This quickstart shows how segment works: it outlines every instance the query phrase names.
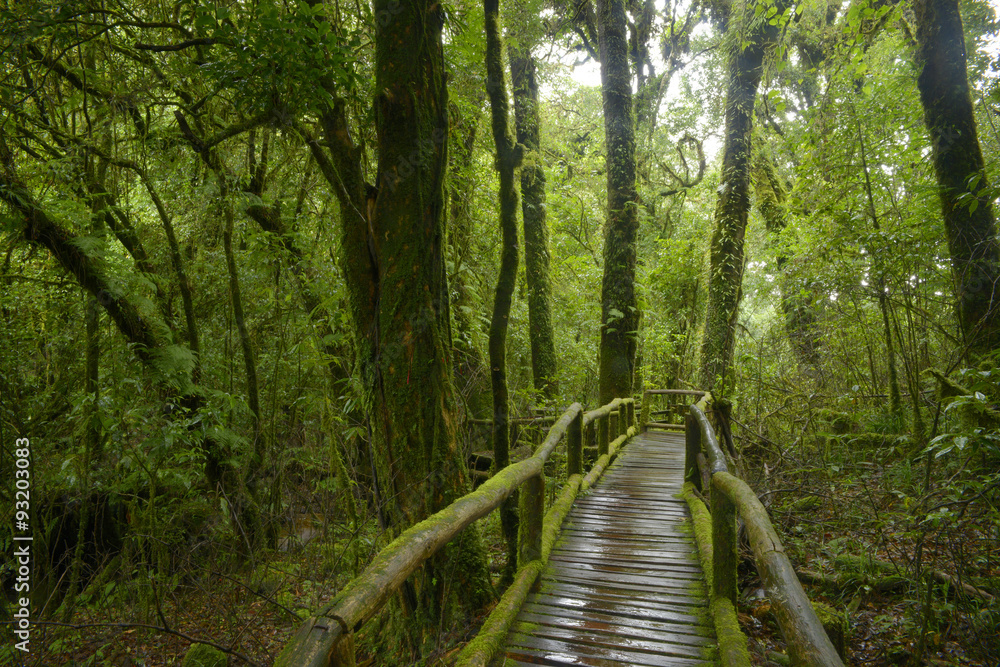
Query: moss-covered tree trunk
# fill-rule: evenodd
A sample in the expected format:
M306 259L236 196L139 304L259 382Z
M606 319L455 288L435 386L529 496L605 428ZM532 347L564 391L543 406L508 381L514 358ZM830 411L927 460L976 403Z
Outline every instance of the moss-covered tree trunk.
M552 399L558 391L556 377L557 364L551 315L551 291L549 233L546 216L546 182L540 154L540 122L538 104L538 84L536 76L536 64L530 50L530 43L510 48L510 56L517 139L527 152L521 170L521 186L525 265L528 299L528 317L531 349L533 386L546 399Z
M701 351L700 387L724 395L729 387L737 316L741 297L744 262L744 237L750 205L751 140L753 113L764 58L776 40L778 29L762 17L755 19L753 3L748 3L740 20L745 34L731 40L725 118L725 139L721 179L715 212L715 228L711 242L707 313Z
M602 284L602 323L599 369L599 392L602 405L615 398L631 395L639 316L635 287L636 244L638 229L638 201L635 185L635 146L631 81L625 5L623 0L597 0L597 11L604 119L606 136L607 218L604 230L604 270Z
M442 43L443 5L432 0L399 3L394 0L376 0L374 7L378 21L375 58L378 189L367 222L364 211L341 211L354 239L366 238L369 252L358 259L360 274L351 279L360 290L356 312L372 311L372 319L361 323L358 337L366 339L368 378L372 388L372 419L384 521L393 533L417 523L469 491L467 472L457 437L457 408L453 389L448 287L445 266L445 177L447 165L448 104ZM478 610L493 597L481 544L475 531L469 530L410 579L403 592L407 628L418 651L442 627L455 627L461 610ZM365 287L366 278L376 279Z
M506 75L503 59L504 53L500 27L499 0L484 0L486 43L487 92L490 100L493 136L496 149L495 165L499 176L500 223L502 235L501 259L489 335L489 356L493 406L492 435L495 469L499 470L509 465L509 402L506 371L506 341L512 298L516 280L518 260L517 210L519 199L515 175L520 159L520 151L515 143L510 125ZM503 504L500 511L502 527L508 546L508 565L505 579L512 579L517 559L517 500L511 497Z
M796 290L788 285L787 277L783 276L779 286L782 312L787 336L801 368L810 372L818 369L820 362L820 348L819 333L816 329L815 295L808 286L802 290ZM780 235L786 226L786 213L785 208L786 190L778 176L771 158L766 153L758 151L754 156L754 188L758 209L773 240L777 243ZM787 256L779 250L775 261L780 274L787 264Z
M917 81L933 151L933 158L949 249L958 317L966 343L973 354L985 354L1000 347L1000 255L995 218L974 116L968 81L963 26L957 0L915 0L917 50L915 55L920 71Z

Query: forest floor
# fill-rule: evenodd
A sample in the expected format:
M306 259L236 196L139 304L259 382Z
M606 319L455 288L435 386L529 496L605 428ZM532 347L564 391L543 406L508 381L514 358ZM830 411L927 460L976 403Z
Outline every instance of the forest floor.
M876 667L913 664L914 654L922 654L921 665L994 667L1000 663L1000 642L996 631L1000 613L997 602L953 585L975 583L994 588L1000 574L1000 537L991 523L988 504L983 512L971 504L946 502L955 497L945 489L924 490L925 461L892 448L862 449L849 447L835 460L822 460L822 456L787 462L781 473L762 477L754 483L780 532L786 536L786 547L811 600L825 602L847 618L847 647L850 664ZM744 549L739 617L748 638L756 665L779 666L783 642L747 545ZM955 465L952 473L962 471L967 461ZM945 583L937 572L954 578ZM923 631L924 646L918 641Z
M923 664L933 666L994 667L1000 663L1000 646L996 640L997 607L948 586L920 584L934 579L919 573L947 572L965 582L996 582L1000 574L995 527L974 507L949 520L917 521L915 507L925 471L892 450L855 451L849 459L798 461L752 481L785 541L811 599L825 602L847 616L849 664L876 667L910 664L924 630ZM78 613L72 626L42 622L32 637L35 649L24 667L70 665L79 666L154 667L179 665L192 640L209 640L232 651L231 665L269 665L305 615L325 604L359 566L368 561L379 542L377 534L352 535L345 525L295 527L306 543L297 545L294 533L283 549L268 553L255 566L203 568L168 587L148 578L108 587ZM783 641L745 546L741 580L740 621L748 637L755 666L782 666ZM498 577L504 561L504 545L495 514L480 522L494 574ZM421 665L450 665L471 630L468 626L440 639L439 648ZM410 661L367 651L380 629L375 624L359 636L359 666L404 665Z

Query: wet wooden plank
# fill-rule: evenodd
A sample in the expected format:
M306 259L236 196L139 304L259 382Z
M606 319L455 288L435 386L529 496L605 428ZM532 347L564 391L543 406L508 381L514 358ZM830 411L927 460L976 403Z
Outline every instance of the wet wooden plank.
M684 436L644 434L633 439L597 485L574 503L538 588L522 608L507 647L508 664L664 667L704 665L705 649L715 644L714 629L709 621L704 583L690 529L686 503L674 496L683 484Z
M689 626L698 630L703 634L709 635L711 627L706 609L681 605L650 605L639 602L633 603L626 601L607 601L600 599L579 600L575 598L560 596L543 595L537 597L531 602L525 603L524 610L548 610L547 613L560 613L570 617L576 614L591 614L609 618L628 619L625 623L664 623Z
M706 661L698 656L675 655L646 653L615 647L597 645L579 642L569 642L555 638L540 638L514 632L510 639L511 648L507 652L508 657L524 660L533 658L539 661L533 664L552 665L586 665L594 667L618 667L622 665L637 667L705 667Z
M522 634L522 638L519 643L527 648L545 648L557 643L587 647L597 652L607 652L611 658L615 655L632 656L641 655L648 659L654 656L689 657L696 658L704 656L704 647L672 642L657 641L652 639L610 634L598 634L593 632L524 623L516 626L513 635Z
M621 623L621 617L616 614L610 614L590 609L569 609L536 603L525 604L524 611L526 621L535 618L535 622L559 625L563 621L573 622L592 623L595 627L616 629ZM633 632L670 633L680 635L693 635L699 637L699 645L710 643L706 638L709 634L709 626L702 624L651 619L644 616L631 616L626 627Z
M534 600L541 603L582 608L606 609L610 613L615 613L614 609L621 609L623 615L627 615L636 608L652 616L659 614L680 614L692 619L700 618L707 610L706 601L685 598L679 602L658 594L645 594L605 589L562 582L547 582L544 589L537 594Z

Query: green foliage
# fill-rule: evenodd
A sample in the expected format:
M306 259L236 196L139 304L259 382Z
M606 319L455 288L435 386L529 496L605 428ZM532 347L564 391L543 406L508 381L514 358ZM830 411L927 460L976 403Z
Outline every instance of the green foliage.
M268 0L253 5L251 10L226 3L197 5L194 10L193 25L201 35L217 44L221 53L207 64L206 71L217 85L234 93L237 104L250 113L266 110L275 105L294 101L302 105L302 110L321 111L334 101L333 95L350 95L360 86L361 78L355 65L362 42L362 32L335 23L327 14L328 5L298 0L292 3L279 3ZM324 85L329 80L331 87Z

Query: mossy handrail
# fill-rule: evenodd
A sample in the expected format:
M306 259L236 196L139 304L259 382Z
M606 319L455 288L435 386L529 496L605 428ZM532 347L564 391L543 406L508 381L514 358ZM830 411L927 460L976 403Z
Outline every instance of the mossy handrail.
M360 575L347 584L330 604L317 615L306 620L280 653L274 664L278 667L351 667L355 664L353 634L380 610L382 606L417 568L469 525L498 507L515 490L523 486L519 504L518 569L515 579L485 623L478 637L468 645L459 660L460 665L485 665L493 656L497 646L504 638L516 613L545 563L563 519L578 492L593 484L613 458L617 450L636 432L634 398L620 398L586 414L579 403L572 404L554 424L545 439L531 457L506 467L476 489L425 520L407 529L380 552ZM567 439L567 481L559 497L548 512L544 512L545 492L544 465L564 435ZM586 477L582 473L583 434L585 430L600 441L599 457Z
M840 667L844 665L802 587L763 506L751 488L740 478L730 474L727 460L705 411L712 397L708 394L691 406L685 424L686 436L685 487L702 489L702 475L698 468L703 467L710 482L711 526L711 597L730 613L735 605L738 592L736 571L738 563L736 524L737 511L742 518L748 533L757 568L771 601L792 665L814 667ZM745 664L738 656L732 663L726 662L726 650L721 650L725 664ZM706 459L700 462L698 457L703 451Z
M708 393L701 390L667 389L646 389L643 393L641 403L641 415L640 422L641 426L644 430L650 427L669 428L675 427L673 424L669 424L651 421L651 398L655 396L665 396L674 397L678 399L688 396L697 397L695 400L703 398ZM684 414L685 410L681 409L680 414Z

